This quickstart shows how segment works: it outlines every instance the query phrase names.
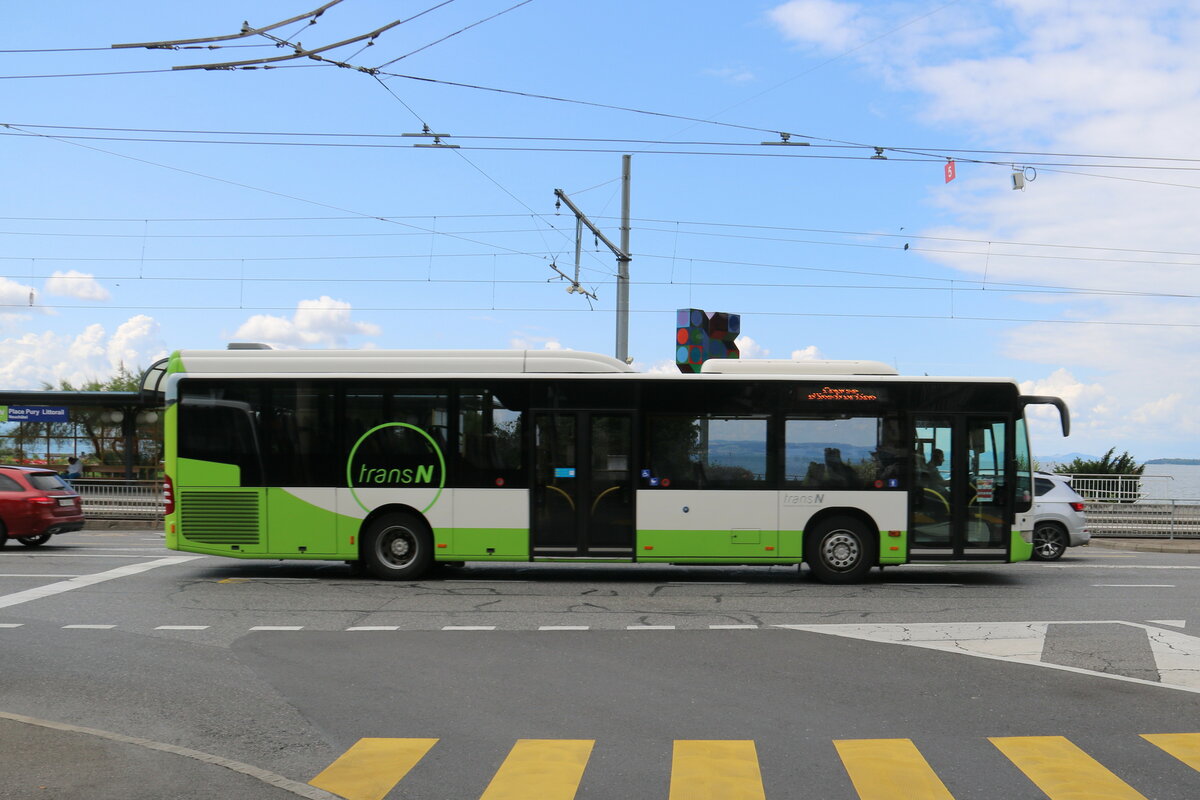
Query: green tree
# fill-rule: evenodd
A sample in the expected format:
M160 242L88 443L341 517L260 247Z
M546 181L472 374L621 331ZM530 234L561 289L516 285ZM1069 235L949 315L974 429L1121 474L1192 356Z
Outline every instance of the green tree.
M1126 475L1140 475L1144 473L1145 464L1140 464L1126 451L1119 456L1115 456L1115 447L1108 450L1101 459L1084 459L1077 457L1071 462L1067 464L1060 464L1055 467L1054 472L1059 474Z
M1091 500L1133 502L1140 496L1140 476L1144 473L1145 463L1140 464L1126 451L1116 457L1114 447L1108 450L1101 459L1084 459L1077 457L1070 463L1057 465L1053 471L1059 474L1070 474L1078 476L1122 476L1111 478L1078 478L1072 482L1073 488L1086 498Z
M115 465L124 463L125 442L122 423L114 422L106 416L106 409L95 407L74 407L72 411L72 421L65 423L48 423L56 429L47 433L62 439L70 437L86 438L91 444L91 455L87 461ZM57 387L43 382L43 388L49 390L56 389L64 391L135 391L140 388L141 369L132 372L123 363L118 365L116 372L106 379L89 379L76 386L64 378ZM161 421L147 422L137 419L134 430L135 453L134 464L156 465L161 457Z

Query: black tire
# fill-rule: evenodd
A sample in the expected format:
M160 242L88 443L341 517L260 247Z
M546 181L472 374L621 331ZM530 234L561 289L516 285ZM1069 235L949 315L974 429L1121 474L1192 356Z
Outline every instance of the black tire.
M805 537L805 560L815 578L824 584L846 584L861 582L878 562L878 532L872 530L854 517L838 516L821 521Z
M52 535L49 533L44 533L39 535L22 537L18 537L18 541L23 545L29 547L37 547L42 545L49 541Z
M422 519L410 513L397 512L383 515L372 522L362 538L360 549L360 559L368 573L373 577L384 580L412 580L421 577L428 569L432 561L433 547L432 535L428 527Z
M1066 531L1056 523L1044 522L1035 525L1033 533L1033 544L1032 559L1042 561L1051 561L1059 559L1065 552L1068 546L1068 539Z

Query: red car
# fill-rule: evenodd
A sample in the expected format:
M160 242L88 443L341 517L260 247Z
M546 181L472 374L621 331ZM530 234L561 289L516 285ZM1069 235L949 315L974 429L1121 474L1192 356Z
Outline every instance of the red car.
M0 547L12 538L29 547L40 546L49 540L51 535L83 529L84 519L80 497L67 482L54 471L37 467L0 466Z

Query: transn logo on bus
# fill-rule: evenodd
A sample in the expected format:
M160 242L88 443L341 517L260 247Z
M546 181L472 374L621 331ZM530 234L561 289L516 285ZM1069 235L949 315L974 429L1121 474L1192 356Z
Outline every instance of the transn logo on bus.
M362 463L356 483L360 486L373 484L384 485L433 484L436 466L432 464L411 468L374 468Z
M355 490L369 488L420 488L436 490L421 512L426 513L439 499L446 482L446 468L444 455L436 440L426 431L410 423L392 422L376 426L362 434L351 449L346 462L346 483L357 504L368 514L372 509Z
M814 494L784 493L782 499L783 505L788 506L822 505L825 501L825 496L821 493Z

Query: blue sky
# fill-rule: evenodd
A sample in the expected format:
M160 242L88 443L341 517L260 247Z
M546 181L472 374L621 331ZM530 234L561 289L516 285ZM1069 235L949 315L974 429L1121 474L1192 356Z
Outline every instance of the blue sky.
M617 242L622 153L632 153L632 277L629 351L639 369L672 369L675 308L741 313L745 357L875 359L909 374L1010 376L1032 393L1061 395L1071 404L1076 434L1062 441L1048 416L1034 420L1036 453L1130 451L1136 458L1200 457L1195 201L1200 183L1200 25L1190 3L1057 0L865 2L562 2L557 0L343 1L330 6L314 25L295 23L270 31L289 47L258 36L223 42L222 49L111 49L108 45L212 37L275 23L320 7L320 0L243 3L63 2L8 7L0 40L1 144L6 190L0 200L0 384L12 389L110 375L117 364L145 366L166 352L250 340L304 348L566 348L613 353L616 261L587 235L579 283L597 299L570 292L551 266L574 276L574 219L555 210L553 190L562 189ZM354 38L410 16L411 21L322 55L376 74L303 58L252 70L171 70L178 66L269 58ZM458 149L412 147L424 124ZM809 146L772 145L782 131ZM954 158L957 178L944 181L946 159Z

